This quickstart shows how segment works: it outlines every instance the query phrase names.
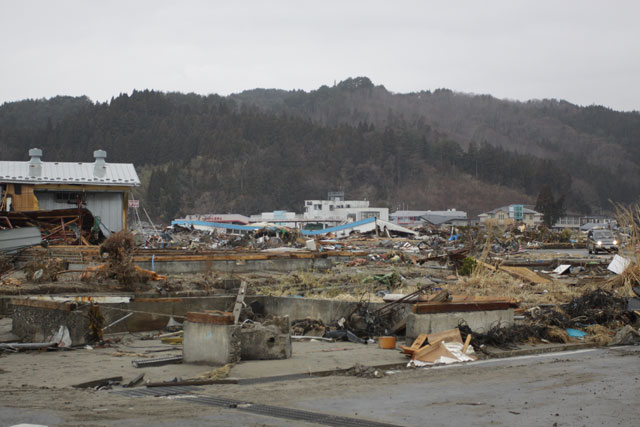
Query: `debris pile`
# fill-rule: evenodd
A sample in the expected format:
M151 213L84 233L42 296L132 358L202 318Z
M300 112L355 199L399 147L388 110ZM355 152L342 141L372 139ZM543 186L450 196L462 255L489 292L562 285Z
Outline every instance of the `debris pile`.
M85 280L102 280L115 279L118 283L131 290L136 290L139 285L146 283L151 280L165 280L167 276L162 276L150 271L142 269L133 263L133 257L135 246L134 240L131 234L124 232L119 232L111 235L100 247L100 253L102 258L106 259L106 263L97 267L89 267L86 273L82 274Z
M100 243L105 238L100 228L100 219L96 217L86 208L47 210L21 212L3 212L3 220L0 224L0 230L36 226L40 229L43 243L47 245L82 245L86 246Z
M41 258L41 259L28 262L23 268L26 280L35 283L40 283L53 282L57 281L59 274L69 268L68 263L59 258Z
M348 369L343 371L341 374L345 376L353 376L363 378L381 378L385 376L384 371L378 368L366 366L357 363L352 367Z
M508 326L499 324L493 325L488 331L481 333L474 331L464 322L460 323L459 328L463 338L473 335L471 343L476 348L483 348L489 346L500 348L514 348L517 344L529 343L552 342L560 343L577 342L576 338L586 338L598 345L606 345L612 342L613 331L633 324L636 320L633 314L626 309L627 305L626 300L602 289L596 289L572 300L556 309L554 306L534 307L526 311L527 322Z

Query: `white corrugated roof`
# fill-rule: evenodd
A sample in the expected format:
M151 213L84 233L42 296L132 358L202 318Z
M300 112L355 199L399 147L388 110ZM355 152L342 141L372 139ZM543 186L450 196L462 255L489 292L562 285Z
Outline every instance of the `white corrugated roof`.
M40 173L30 173L30 169L38 169L28 161L0 161L0 182L7 183L36 184L82 184L124 186L140 186L140 181L132 163L105 163L103 169L99 175L94 175L95 163L72 162L40 162Z

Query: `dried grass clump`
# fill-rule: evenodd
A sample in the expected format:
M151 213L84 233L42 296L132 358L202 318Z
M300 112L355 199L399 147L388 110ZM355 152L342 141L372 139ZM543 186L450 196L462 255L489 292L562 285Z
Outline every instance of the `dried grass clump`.
M25 277L29 282L36 283L44 283L57 281L57 277L60 272L65 271L68 267L68 263L59 258L49 258L51 259L41 258L41 259L28 262L24 268Z
M585 328L590 335L588 338L589 341L594 343L599 346L607 346L612 340L616 333L606 327L601 325L596 324Z
M216 380L223 379L228 377L232 369L235 365L235 363L229 363L221 367L215 368L211 370L197 376L196 379L201 380Z
M559 342L565 343L576 342L576 340L570 337L566 330L557 326L548 326L546 329L546 333L550 339L550 341Z
M630 297L635 295L632 288L640 285L640 264L632 262L621 274L617 275L606 282L604 288L615 292L622 296L626 296Z
M627 267L622 273L607 281L606 286L607 289L614 291L623 296L635 296L631 288L640 285L640 252L636 251L640 244L640 205L634 205L626 206L614 203L618 225L629 234L629 239L627 243L627 250L633 251L633 255L629 257L631 261Z
M7 256L1 253L0 254L0 276L13 269L13 265L10 257Z
M498 271L489 274L467 278L463 278L458 282L446 285L446 289L453 294L463 294L475 296L495 296L508 297L519 299L526 304L551 304L568 302L573 298L582 295L584 289L579 288L560 281L555 281L549 284L544 285L540 284L536 285L523 282L502 271Z

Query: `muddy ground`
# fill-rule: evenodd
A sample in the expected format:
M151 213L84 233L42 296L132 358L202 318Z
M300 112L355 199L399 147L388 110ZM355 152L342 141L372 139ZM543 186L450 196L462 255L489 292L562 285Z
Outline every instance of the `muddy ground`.
M202 387L196 394L298 409L399 425L434 426L467 425L534 425L547 426L636 425L640 400L637 391L640 384L640 347L624 347L609 349L597 349L485 361L447 367L393 371L380 379L337 376L249 385L215 385ZM288 425L312 425L285 419L252 414L237 408L222 408L188 402L194 396L129 398L107 391L78 390L67 388L47 388L7 386L7 372L0 375L0 425L10 425L25 422L53 425L89 426L140 425L183 426L231 424L257 426Z

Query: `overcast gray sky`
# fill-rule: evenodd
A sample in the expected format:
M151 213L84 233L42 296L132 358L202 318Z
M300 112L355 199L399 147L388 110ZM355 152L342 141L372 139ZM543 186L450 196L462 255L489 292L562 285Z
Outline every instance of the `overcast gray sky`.
M308 1L56 1L0 0L0 102L65 95L86 95L99 102L135 89L227 94L257 87L310 90L350 77L365 76L397 93L443 88L519 100L547 98L565 99L580 105L600 104L619 110L640 110L640 1L515 1L330 1L326 0Z

